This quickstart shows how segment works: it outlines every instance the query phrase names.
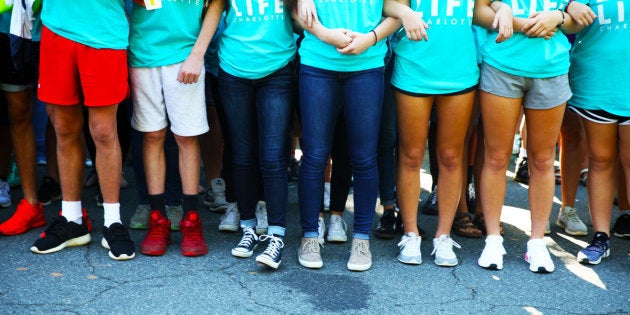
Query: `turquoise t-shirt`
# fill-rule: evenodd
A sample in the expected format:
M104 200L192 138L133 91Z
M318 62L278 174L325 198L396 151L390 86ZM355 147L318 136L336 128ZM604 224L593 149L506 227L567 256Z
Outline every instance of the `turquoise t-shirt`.
M463 1L454 6L447 6L446 2L413 0L409 3L412 9L418 12L423 12L423 19L430 27L427 31L429 41L410 41L405 35L395 47L395 56L392 83L395 87L408 92L427 94L445 94L457 92L476 85L479 78L479 72L475 42L472 29L472 9L473 2Z
M229 74L243 79L258 79L269 75L285 66L295 58L296 46L292 31L292 22L290 13L282 0L255 1L245 0L231 0L226 17L226 26L219 45L219 53L220 67Z
M198 37L201 27L201 15L204 1L168 1L162 0L162 9L148 10L143 6L134 2L130 23L131 27L128 52L130 67L155 67L172 65L178 63L183 62L190 53Z
M302 42L299 51L302 64L322 69L334 71L359 71L382 67L387 49L385 40L381 40L374 46L370 47L359 55L345 55L337 52L336 47L321 41L311 33L305 31L305 37ZM383 0L349 0L345 1L335 0L316 0L315 4L320 22L327 28L345 28L355 32L368 33L379 25L382 17Z
M604 110L613 114L630 118L630 29L627 24L630 17L630 0L621 0L604 2L596 0L576 0L590 6L597 15L593 24L585 28L577 35L575 43L571 53L571 65L569 75L570 83L573 95L568 104L590 110Z
M126 49L128 45L129 30L129 26L123 5L123 0L104 0L88 1L66 0L44 0L41 16L44 25L56 34L76 42L95 48Z
M542 38L529 38L522 33L515 33L507 40L501 43L495 43L496 32L491 31L484 46L483 57L484 62L500 70L513 75L530 78L547 78L562 75L568 73L569 65L569 53L570 45L565 35L559 31L549 40ZM551 2L544 0L515 0L503 2L512 7L514 17L526 18L536 12L545 11L545 4L554 4L563 9L568 0L561 0L557 2ZM555 6L546 10L556 10Z
M8 34L10 29L11 13L11 10L0 15L0 32L6 34ZM4 1L2 0L0 0L0 1Z

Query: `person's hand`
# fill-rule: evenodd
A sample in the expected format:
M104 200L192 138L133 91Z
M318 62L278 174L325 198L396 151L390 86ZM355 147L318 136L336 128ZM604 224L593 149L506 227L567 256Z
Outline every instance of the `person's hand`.
M366 50L375 43L374 40L374 34L371 32L365 33L353 32L349 32L347 35L351 37L351 42L345 47L341 48L337 47L337 51L343 54L348 54L357 55L361 53Z
M180 69L178 73L177 81L181 83L188 84L197 83L200 75L203 70L203 56L200 57L192 53L191 53L182 64Z
M498 34L495 39L496 43L500 43L506 40L512 36L513 32L513 16L511 8L507 5L503 5L495 12L495 16L493 20L492 27L493 29L497 30Z
M563 19L562 12L559 10L554 10L550 11L546 11L536 12L529 17L523 26L522 30L526 36L531 37L536 37L548 39L557 31L558 26L562 23Z
M297 11L300 18L308 27L312 27L314 22L319 22L317 14L315 5L313 0L298 0L297 5Z
M404 28L406 32L406 35L409 40L416 41L428 40L428 36L426 31L429 27L422 18L422 14L413 10L409 10L407 13L402 16L401 21Z
M585 27L593 23L596 17L595 13L594 13L590 7L582 3L578 2L572 1L568 6L566 11L573 19L578 25Z
M339 49L346 47L353 41L349 34L352 33L350 30L343 28L337 28L333 29L326 29L324 33L324 37L322 40L327 43L332 45Z

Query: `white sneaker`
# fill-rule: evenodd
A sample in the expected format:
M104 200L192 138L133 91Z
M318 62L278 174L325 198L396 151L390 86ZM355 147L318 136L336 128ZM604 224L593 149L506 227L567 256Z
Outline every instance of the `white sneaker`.
M325 242L324 236L326 232L325 222L323 217L318 217L318 236L317 238L320 245L323 245Z
M435 257L434 263L439 266L447 266L445 267L455 266L459 263L456 255L453 250L453 246L461 249L461 246L453 240L446 234L442 234L439 238L433 238L433 244L434 248L431 254L436 256Z
M569 206L565 206L560 209L556 223L556 225L564 229L567 234L575 236L580 236L587 235L588 231L586 226L578 216L575 208Z
M323 201L324 211L329 211L330 207L330 182L325 182L324 187L324 192Z
M11 206L10 186L7 181L0 180L0 207L7 207Z
M421 245L421 237L416 235L412 231L402 236L401 240L397 246L401 249L397 258L400 262L407 264L411 264L418 265L422 263L422 257L420 249Z
M255 212L256 217L257 221L256 229L256 233L260 235L265 234L267 233L268 225L268 221L266 203L263 201L259 201L257 204Z
M488 235L485 240L485 246L478 260L478 265L484 268L492 270L501 270L503 267L503 257L506 253L506 252L503 246L503 237L499 235Z
M230 231L235 232L239 230L240 222L240 215L238 210L237 203L229 203L226 212L222 215L220 223L218 227L219 231Z
M551 230L549 222L547 222L546 225L545 229L544 234L547 235L551 234Z
M204 198L203 203L208 206L210 211L217 212L225 212L229 204L226 200L225 195L225 181L221 178L215 178L210 181L210 186L207 190Z
M524 258L530 265L529 267L530 271L538 273L550 273L554 271L555 267L548 250L546 242L544 239L530 239L527 243L527 251Z
M361 239L354 238L352 242L351 253L347 265L347 269L351 271L365 271L371 268L372 264L372 257L370 249L370 244L369 240Z
M328 229L327 240L330 242L347 242L347 235L346 233L347 227L346 223L340 215L331 215Z

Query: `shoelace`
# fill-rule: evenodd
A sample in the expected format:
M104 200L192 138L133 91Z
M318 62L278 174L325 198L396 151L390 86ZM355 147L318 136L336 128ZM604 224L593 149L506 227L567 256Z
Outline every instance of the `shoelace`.
M354 242L353 245L351 253L352 252L353 252L364 255L367 255L369 251L369 248L367 242Z
M238 209L236 207L232 206L228 206L225 213L221 218L221 220L222 220L227 217L233 213L238 213Z
M331 230L336 231L343 230L343 232L347 231L347 225L345 221L341 217L333 216L332 219L331 226Z
M254 242L258 240L258 238L252 228L245 228L243 234L242 240L238 243L237 247L239 247L250 248Z
M169 232L170 226L166 226L162 224L156 224L156 225L150 228L148 233L146 237L148 239L156 239L160 240L164 238L164 234L165 236Z
M121 225L111 225L109 229L112 240L113 241L125 241L130 240L130 237L128 231Z
M278 237L271 235L262 235L259 240L265 242L263 241L269 240L269 245L263 253L263 255L266 255L272 257L276 257L279 255L280 249L284 248L284 243L282 239Z
M433 250L431 254L432 255L433 255L438 251L444 250L443 246L444 247L450 245L451 245L457 248L461 249L461 246L451 238L441 238L439 239L438 240L438 244Z
M567 217L567 221L574 222L580 222L580 220L576 213L575 209L571 209L566 212Z
M606 247L605 240L606 239L598 238L594 238L591 242L587 247L586 249L591 251L595 251L603 253L604 252Z
M304 252L306 252L319 253L320 249L320 243L316 240L318 239L311 239L313 240L309 240L303 245L302 250Z
M438 202L438 198L437 185L434 190L431 192L430 197L431 204L436 204Z
M405 246L410 242L416 241L422 238L419 236L415 236L413 237L405 237L396 245L401 248Z
M203 240L203 235L202 231L201 226L198 226L198 227L183 229L182 230L184 237L185 238L191 241L198 242L204 241Z

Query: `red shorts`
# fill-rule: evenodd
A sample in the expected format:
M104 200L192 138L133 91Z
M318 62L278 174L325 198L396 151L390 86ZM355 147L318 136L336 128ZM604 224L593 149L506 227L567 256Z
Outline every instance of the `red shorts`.
M38 97L42 102L57 105L74 105L82 103L87 106L104 106L117 104L124 100L129 94L127 59L127 50L103 49L98 49L87 46L62 37L43 27L41 36L40 73L38 88Z

